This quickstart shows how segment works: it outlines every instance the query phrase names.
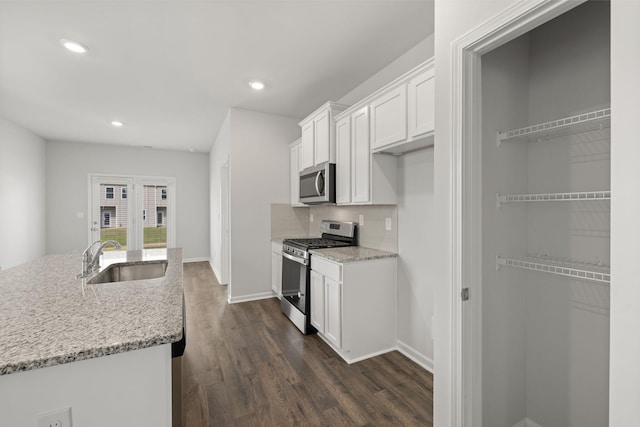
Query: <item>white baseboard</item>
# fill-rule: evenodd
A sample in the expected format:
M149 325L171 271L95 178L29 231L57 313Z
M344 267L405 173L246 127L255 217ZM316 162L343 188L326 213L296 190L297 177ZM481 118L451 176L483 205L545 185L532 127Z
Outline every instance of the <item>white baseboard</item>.
M183 259L183 263L203 262L210 262L210 259L207 257L197 257L193 258Z
M542 427L542 426L528 418L524 418L524 419L513 425L515 426L512 427Z
M217 282L222 286L226 286L228 284L225 284L221 283L221 277L220 273L216 270L215 265L213 261L214 260L210 258L208 261L209 261L209 264L213 272Z
M397 339L397 350L404 355L428 371L433 374L434 373L433 364L433 360L426 356L421 353L412 347L401 341Z
M351 364L374 357L394 351L397 348L393 347L391 347L386 349L369 354L360 357L347 359L343 357L344 360L349 364Z
M229 304L239 303L244 302L265 299L272 298L276 297L272 291L267 291L269 292L265 292L248 295L240 296L233 297L229 296L228 301Z

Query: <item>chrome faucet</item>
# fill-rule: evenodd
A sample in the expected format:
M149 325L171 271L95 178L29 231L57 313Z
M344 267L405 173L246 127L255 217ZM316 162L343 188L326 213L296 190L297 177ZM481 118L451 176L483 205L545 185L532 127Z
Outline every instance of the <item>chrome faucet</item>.
M109 244L113 245L117 249L121 249L121 244L114 240L109 240L102 242L99 240L94 242L83 252L83 256L82 273L78 274L76 278L84 278L88 276L94 272L99 269L99 258L102 253L104 248ZM98 245L96 250L92 249Z

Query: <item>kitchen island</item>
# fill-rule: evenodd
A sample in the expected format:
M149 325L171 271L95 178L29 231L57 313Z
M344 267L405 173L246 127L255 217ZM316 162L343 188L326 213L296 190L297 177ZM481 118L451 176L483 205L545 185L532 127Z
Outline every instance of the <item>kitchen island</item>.
M112 263L140 262L162 259L168 260L165 276L153 279L87 285L86 279L75 279L82 266L81 254L49 255L19 266L0 272L0 411L3 415L2 425L34 425L39 414L66 407L72 407L73 425L110 426L114 425L171 426L171 344L182 339L183 314L182 249L114 252L103 255L102 270Z

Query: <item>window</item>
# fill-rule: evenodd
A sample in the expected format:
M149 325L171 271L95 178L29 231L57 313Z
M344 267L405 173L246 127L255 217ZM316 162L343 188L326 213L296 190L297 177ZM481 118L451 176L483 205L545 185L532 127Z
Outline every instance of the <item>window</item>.
M111 225L111 212L107 211L105 212L103 212L103 222L102 226L105 227L110 227Z
M121 190L121 199L127 199L127 187L122 187Z
M108 199L114 199L114 187L106 187L105 190L105 198Z
M166 200L167 198L167 190L168 189L165 188L161 189L161 196L162 200Z

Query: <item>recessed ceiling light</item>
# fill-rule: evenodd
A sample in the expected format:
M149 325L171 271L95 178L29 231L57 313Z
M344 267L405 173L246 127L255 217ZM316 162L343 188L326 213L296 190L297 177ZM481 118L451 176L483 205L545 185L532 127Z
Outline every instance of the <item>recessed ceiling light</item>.
M72 52L77 53L86 53L89 49L84 45L78 42L66 39L61 39L60 42L66 49Z
M265 86L263 82L257 81L253 81L248 84L255 90L260 90L264 89Z
M125 124L123 122L114 120L110 123L115 127L121 127Z

